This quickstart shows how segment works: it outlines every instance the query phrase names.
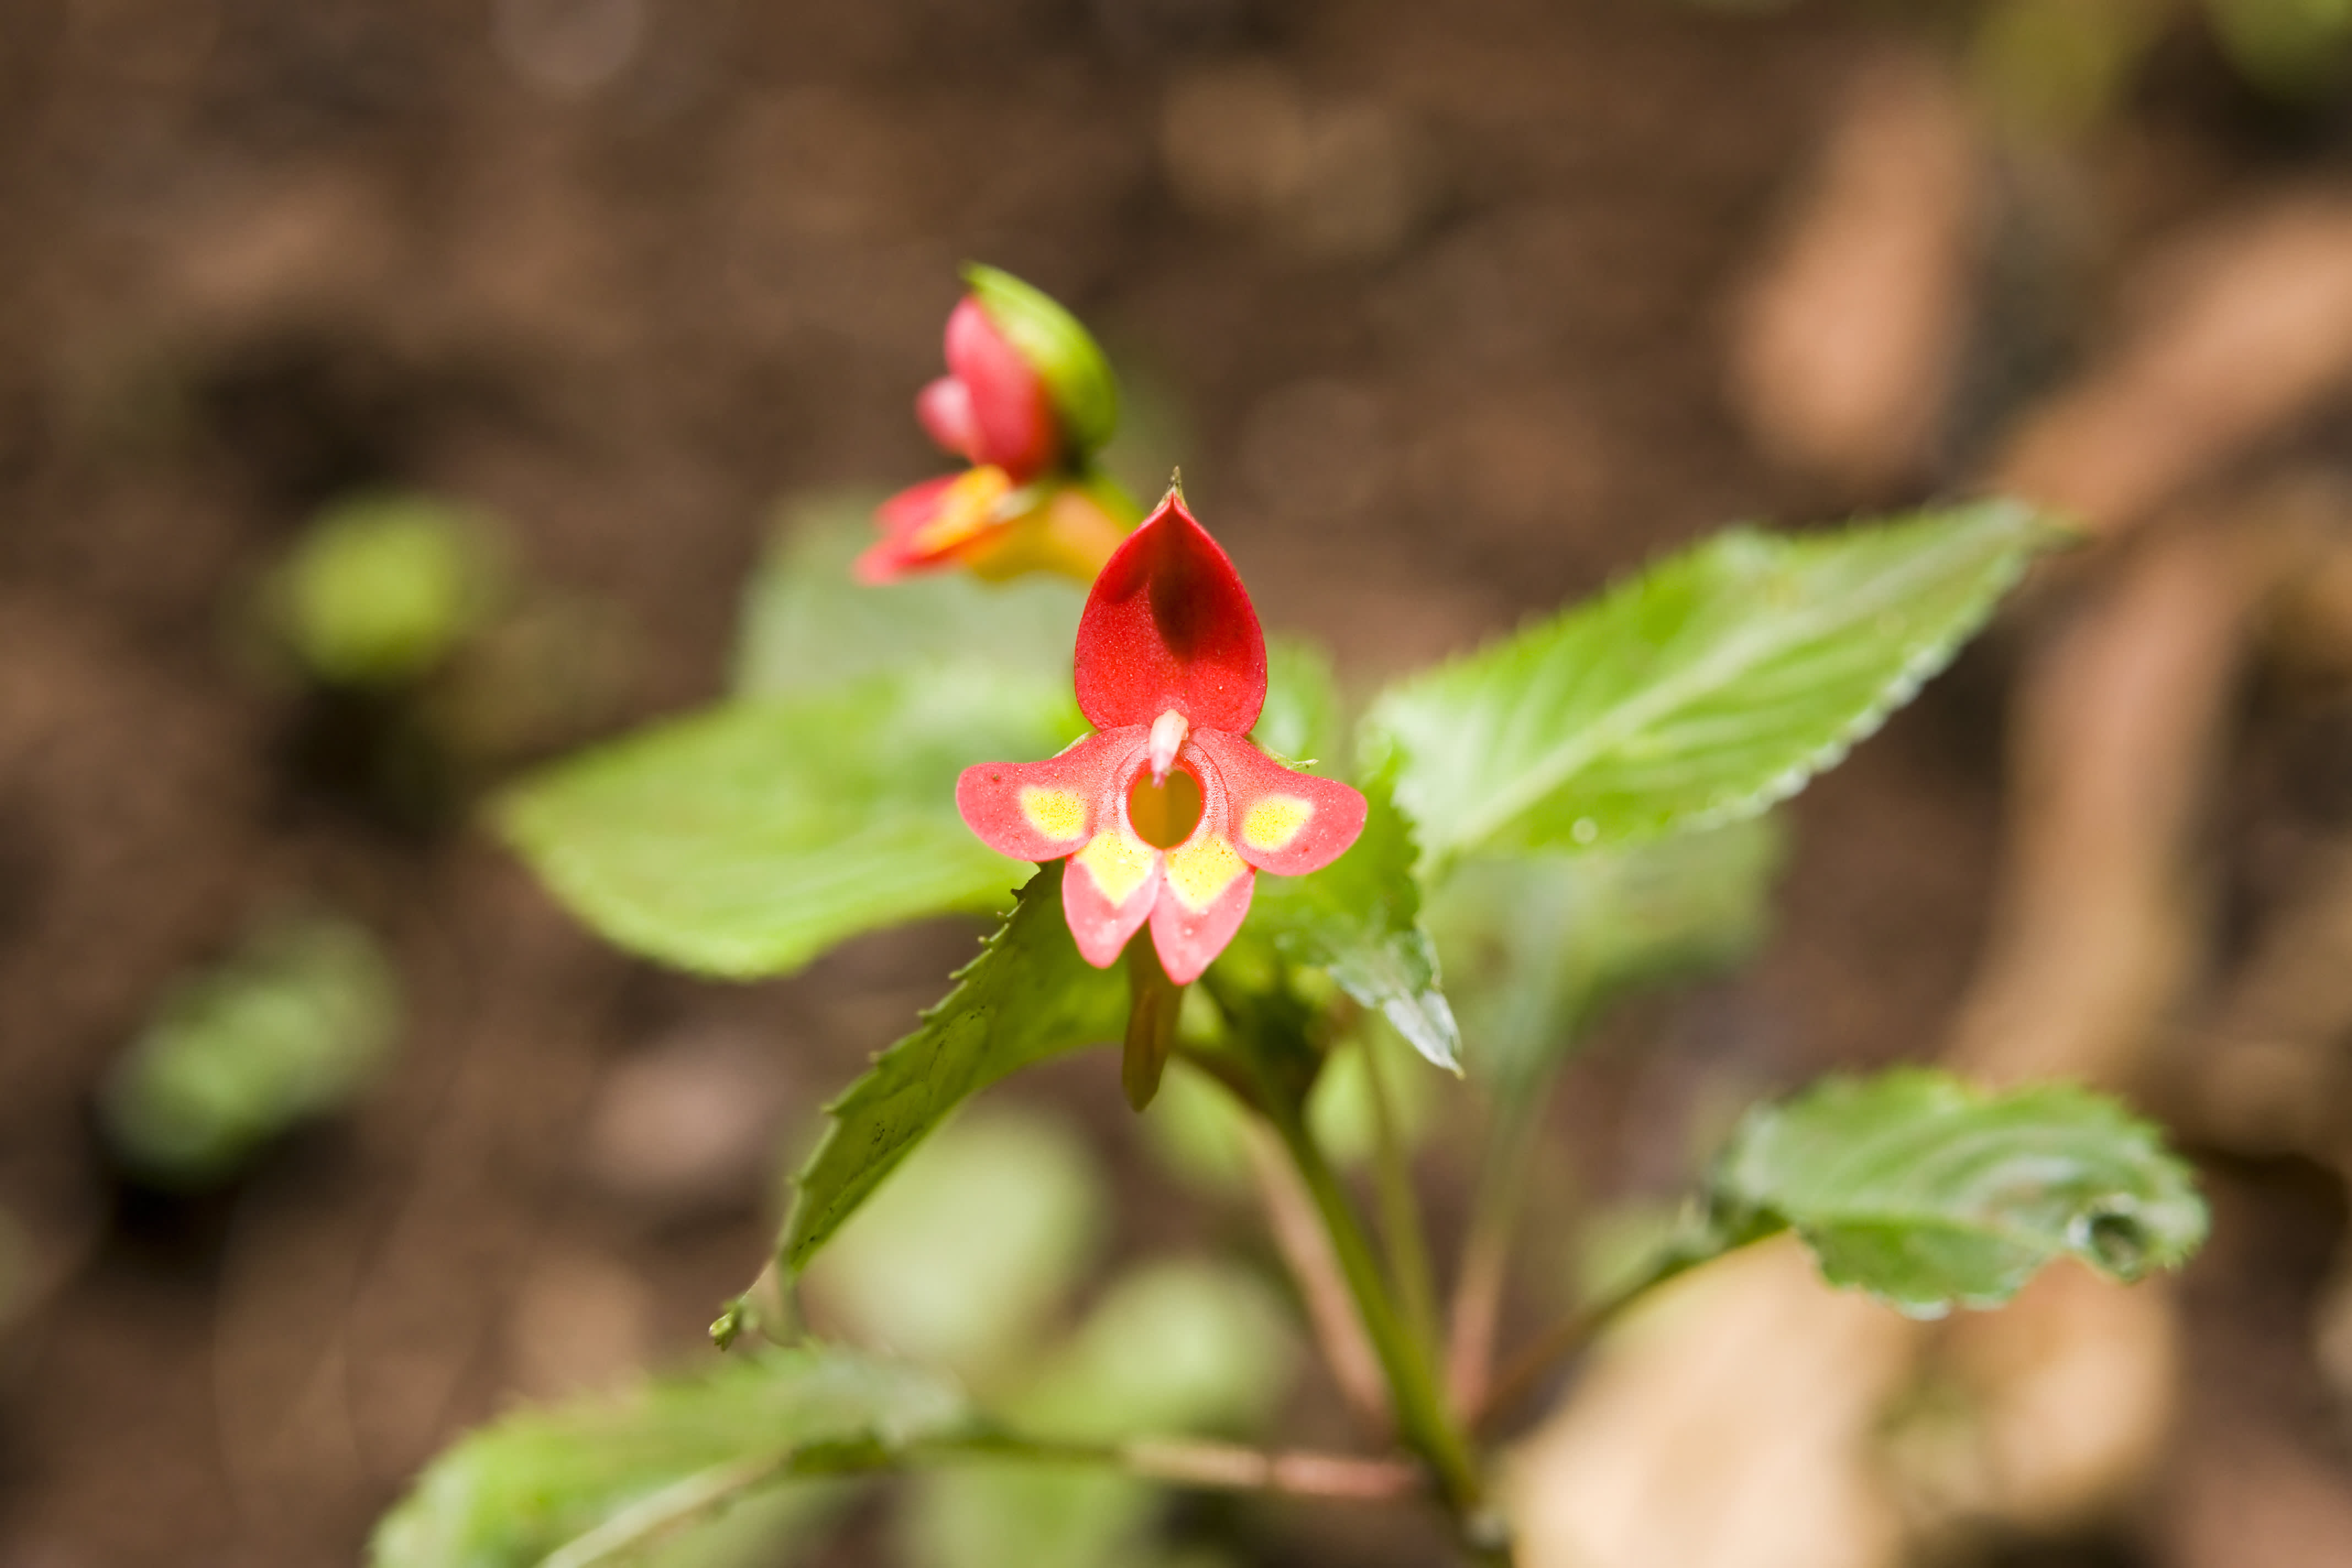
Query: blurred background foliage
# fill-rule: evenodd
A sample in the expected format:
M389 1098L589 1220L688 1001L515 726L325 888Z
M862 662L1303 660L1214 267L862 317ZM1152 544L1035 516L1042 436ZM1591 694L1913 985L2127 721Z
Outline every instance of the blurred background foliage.
M1533 1537L1597 1564L1965 1563L2286 1568L2352 1556L2352 1479L2341 1458L2352 1306L2343 1258L2352 628L2347 14L2329 0L1265 5L1254 0L760 6L546 0L384 8L334 0L24 0L0 25L0 1558L36 1563L345 1561L432 1454L520 1400L596 1400L708 1371L701 1326L761 1254L823 1104L972 953L968 921L862 941L790 980L723 986L621 958L562 918L479 832L482 801L524 766L731 692L774 702L907 654L967 665L971 584L922 583L923 647L808 595L854 548L862 499L936 469L908 416L964 257L999 260L1074 304L1119 360L1128 416L1109 465L1139 494L1177 464L1278 632L1311 634L1337 673L1284 682L1268 744L1324 759L1378 680L1517 625L1735 517L1815 518L1999 487L2071 511L2098 541L2042 578L1991 640L1813 794L1720 837L1507 868L1470 860L1431 916L1471 1054L1559 1080L1503 1326L1518 1332L1644 1255L1757 1091L1902 1057L2126 1084L2205 1157L2218 1240L2180 1289L2119 1299L2069 1283L1922 1335L1746 1273L1682 1304L1695 1337L1601 1366L1527 1455ZM900 1247L850 1232L810 1305L854 1337L952 1340L964 1374L1040 1420L1352 1441L1349 1412L1310 1371L1223 1100L1181 1071L1139 1124L1088 1058L982 1100L857 1222L901 1227L972 1287L887 1275ZM656 1548L677 1563L1422 1563L1436 1550L1409 1518L1175 1499L1101 1476L1027 1471L782 1488ZM1362 1019L1314 1108L1335 1143L1370 1143L1360 1053L1376 1052L1452 1242L1486 1161L1464 1092ZM1011 680L1058 681L1075 595L1020 588L1024 634L987 649ZM1028 1274L995 1288L969 1218L976 1194Z

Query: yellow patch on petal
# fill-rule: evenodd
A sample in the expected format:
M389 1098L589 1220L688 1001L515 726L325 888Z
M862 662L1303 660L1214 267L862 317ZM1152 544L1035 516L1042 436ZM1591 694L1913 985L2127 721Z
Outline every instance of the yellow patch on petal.
M1108 828L1095 835L1073 858L1074 863L1085 869L1106 900L1114 906L1126 903L1150 874L1156 851L1140 840Z
M1205 834L1167 853L1167 884L1181 902L1194 912L1203 910L1249 869L1228 841L1220 837Z
M923 556L935 556L964 543L1003 521L996 516L999 505L1013 488L1006 471L994 466L979 466L967 470L946 489L934 514L908 541L910 548Z
M1030 826L1047 838L1059 842L1075 842L1086 836L1088 814L1085 798L1072 790L1024 784L1018 791L1018 805Z
M1276 794L1261 797L1249 807L1244 818L1241 836L1244 843L1255 851L1276 853L1289 845L1313 816L1315 808L1311 802L1299 796Z

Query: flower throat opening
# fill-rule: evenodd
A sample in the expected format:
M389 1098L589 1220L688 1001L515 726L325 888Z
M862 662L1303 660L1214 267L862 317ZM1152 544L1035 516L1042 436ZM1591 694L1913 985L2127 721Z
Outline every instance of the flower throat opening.
M1171 770L1164 786L1152 784L1149 769L1139 770L1129 790L1128 803L1130 820L1139 837L1156 848L1168 849L1181 844L1198 825L1203 811L1202 796L1197 778L1181 767Z

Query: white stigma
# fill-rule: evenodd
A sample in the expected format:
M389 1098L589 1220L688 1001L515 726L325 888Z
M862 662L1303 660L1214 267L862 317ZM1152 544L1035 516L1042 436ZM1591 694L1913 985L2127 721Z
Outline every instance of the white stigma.
M1149 755L1153 784L1163 785L1189 731L1189 722L1180 711L1170 710L1160 714L1151 727L1149 743Z

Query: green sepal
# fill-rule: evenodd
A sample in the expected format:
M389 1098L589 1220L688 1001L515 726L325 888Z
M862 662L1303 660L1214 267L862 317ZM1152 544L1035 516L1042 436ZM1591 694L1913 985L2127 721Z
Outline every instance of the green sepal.
M1060 422L1066 457L1078 464L1110 439L1118 417L1117 384L1108 360L1087 329L1064 307L1033 285L999 269L973 262L963 267L962 279L990 321L1045 382Z

